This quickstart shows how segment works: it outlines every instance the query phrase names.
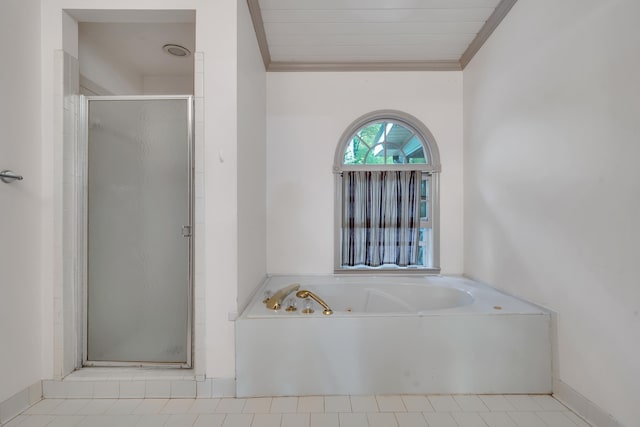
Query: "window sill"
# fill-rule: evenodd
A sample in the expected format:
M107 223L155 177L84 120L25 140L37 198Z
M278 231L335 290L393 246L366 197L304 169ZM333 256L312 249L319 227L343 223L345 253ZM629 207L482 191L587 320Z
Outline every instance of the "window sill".
M440 268L429 268L386 266L381 267L339 267L334 269L334 274L383 274L410 275L414 274L423 275L439 275L441 270Z

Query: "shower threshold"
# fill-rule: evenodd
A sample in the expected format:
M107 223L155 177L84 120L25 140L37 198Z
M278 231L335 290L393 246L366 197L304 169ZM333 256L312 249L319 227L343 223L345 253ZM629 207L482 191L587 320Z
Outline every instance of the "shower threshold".
M162 380L166 379L173 380L179 379L186 380L195 380L195 373L193 369L185 369L177 367L170 367L160 366L158 367L84 367L73 372L64 378L65 381L117 380L121 381L132 380Z
M160 367L149 368L127 367L90 367L76 370L61 380L43 380L43 394L45 398L188 398L195 398L199 390L204 395L208 394L206 388L211 388L210 380L201 379L197 382L195 373L193 369L187 369Z

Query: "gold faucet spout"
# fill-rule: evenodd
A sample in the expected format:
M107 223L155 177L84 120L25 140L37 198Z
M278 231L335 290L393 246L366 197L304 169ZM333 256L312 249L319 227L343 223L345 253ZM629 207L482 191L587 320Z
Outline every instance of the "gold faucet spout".
M325 315L329 315L333 314L333 310L318 296L312 292L308 290L301 290L296 293L296 297L304 299L310 297L323 307L323 314Z
M300 284L293 284L279 290L272 296L265 301L265 304L268 309L274 310L278 310L280 309L285 298L291 293L298 290L300 288Z

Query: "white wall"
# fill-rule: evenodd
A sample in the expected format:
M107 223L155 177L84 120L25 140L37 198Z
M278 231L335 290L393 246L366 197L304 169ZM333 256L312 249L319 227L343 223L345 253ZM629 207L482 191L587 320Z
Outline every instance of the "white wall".
M636 425L640 417L640 304L638 251L640 207L640 146L637 139L640 134L640 27L637 23L640 5L636 0L589 1L520 0L464 72L465 188L465 272L471 276L555 310L559 313L557 379L613 415L624 425Z
M442 167L441 181L441 268L445 274L462 273L462 72L356 72L355 73L268 73L267 81L267 272L274 274L296 273L309 274L333 273L334 227L334 178L332 169L335 151L344 130L356 119L366 113L381 109L401 110L420 119L434 135L440 151Z
M122 52L114 52L102 44L100 38L91 32L96 28L94 23L83 23L77 24L73 18L63 14L66 19L73 20L72 24L63 26L63 37L70 40L73 36L73 23L75 23L75 42L78 52L68 52L80 59L80 72L84 79L88 79L91 84L86 88L93 92L96 84L100 89L100 94L123 95L188 95L194 93L193 74L171 73L161 67L154 71L151 75L144 71L139 71L129 60L124 60ZM147 23L142 25L138 37L143 38L144 31L162 31L159 27L168 25L161 23ZM175 32L176 24L170 24L169 28L164 31ZM71 28L71 31L64 31L65 28ZM193 60L193 56L185 60ZM192 26L188 23L181 25ZM120 36L120 40L127 36ZM74 44L72 39L69 45ZM112 25L112 31L116 31Z
M0 183L0 307L0 403L41 379L41 291L42 285L39 266L41 253L40 228L40 215L42 207L42 192L40 184L41 138L40 117L40 2L36 0L8 0L3 2L0 17L0 37L4 40L11 40L13 50L10 57L4 58L0 70L0 170L9 169L24 176L24 180L10 184Z
M194 93L194 82L193 76L167 75L157 75L153 76L142 76L143 86L142 93L146 95L189 95Z
M238 158L237 182L238 188L238 310L241 311L256 288L266 276L266 188L265 184L266 168L266 75L246 1L240 1L238 5Z
M108 91L111 95L138 95L143 94L144 88L143 77L127 64L123 64L116 60L114 56L109 54L87 37L83 37L83 25L79 24L78 45L78 56L80 68L80 74L93 83Z

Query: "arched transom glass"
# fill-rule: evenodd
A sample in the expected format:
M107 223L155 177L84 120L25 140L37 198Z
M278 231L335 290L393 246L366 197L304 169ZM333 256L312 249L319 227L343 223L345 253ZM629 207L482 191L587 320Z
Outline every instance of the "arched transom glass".
M428 152L425 148L426 144L415 130L404 124L391 120L379 120L366 124L353 134L345 148L343 160L343 165L366 165L401 164L429 164Z

